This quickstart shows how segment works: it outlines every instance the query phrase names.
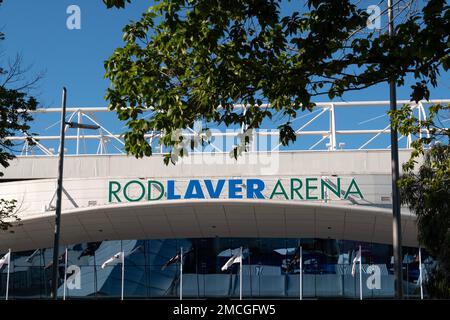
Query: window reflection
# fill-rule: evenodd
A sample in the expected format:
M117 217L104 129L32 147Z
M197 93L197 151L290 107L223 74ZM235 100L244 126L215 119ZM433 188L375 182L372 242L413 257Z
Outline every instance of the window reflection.
M122 281L121 264L117 263L101 268L104 262L118 252L125 251L124 286L125 298L178 298L180 286L180 261L176 258L183 247L183 296L187 298L239 297L239 263L232 264L227 270L221 271L222 267L242 246L243 250L243 297L292 298L298 299L300 292L300 255L303 262L302 269L303 298L333 297L340 298L359 298L359 273L352 275L352 264L360 245L362 249L362 264L364 288L363 293L364 298L385 298L394 297L392 247L388 245L329 239L235 238L211 238L207 239L177 239L135 240L92 242L67 246L67 267L63 258L59 262L59 295L63 296L65 269L71 267L66 276L66 295L68 299L90 298L95 299L120 298ZM51 286L52 248L15 252L12 256L9 293L11 299L48 299ZM410 298L420 297L418 248L403 248L403 265L405 294ZM424 279L435 261L422 249L422 271ZM0 295L4 296L6 289L6 268L0 270ZM61 248L59 253L64 254L66 248ZM372 279L375 273L380 279Z

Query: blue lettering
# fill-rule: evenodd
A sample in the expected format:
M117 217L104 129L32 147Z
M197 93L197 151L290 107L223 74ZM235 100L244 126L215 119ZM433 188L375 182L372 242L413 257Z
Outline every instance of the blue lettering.
M265 198L262 192L265 188L265 184L262 180L258 179L248 179L247 182L247 198L252 199L254 198L263 199Z
M199 180L190 180L184 197L186 199L204 199L205 197Z
M210 198L215 199L219 198L224 186L225 182L224 178L217 181L217 184L215 190L211 180L206 180L204 181Z
M176 194L175 193L175 181L173 180L168 180L167 183L167 198L168 200L181 199L181 196Z
M230 179L228 183L229 185L229 198L232 199L240 199L242 198L242 194L236 194L242 192L242 179Z

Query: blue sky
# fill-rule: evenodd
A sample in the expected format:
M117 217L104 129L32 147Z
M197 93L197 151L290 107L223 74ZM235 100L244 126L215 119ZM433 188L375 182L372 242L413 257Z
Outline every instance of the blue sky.
M23 54L25 62L34 64L34 71L46 70L46 74L40 88L40 102L45 106L59 106L61 87L66 86L69 91L69 105L93 106L106 105L103 98L108 82L103 79L104 71L103 62L107 59L114 49L122 44L122 28L128 21L139 19L141 13L149 7L153 2L144 0L135 1L124 10L107 10L101 0L6 0L0 7L0 25L7 38L0 44L1 50L9 57L19 52ZM351 100L381 100L388 99L388 89L386 84L375 88L348 94L344 98ZM70 30L66 29L67 7L72 4L77 4L81 9L81 30ZM442 85L432 91L432 98L443 98L448 96L450 82L450 78L448 74L442 77ZM409 99L409 86L398 89L398 99ZM327 100L324 96L321 101Z
M6 55L11 56L21 52L26 63L32 63L35 71L46 70L46 75L39 89L40 93L39 100L45 106L59 106L61 90L64 85L69 89L69 105L97 106L107 105L103 98L108 82L103 79L104 71L103 63L115 49L122 44L122 28L131 20L137 20L142 12L148 8L148 2L142 0L136 1L125 10L107 10L101 0L80 0L76 1L60 0L5 0L0 7L0 26L6 35L6 40L1 43L1 49ZM66 26L66 21L69 15L65 11L70 4L77 4L81 9L81 30L69 30Z

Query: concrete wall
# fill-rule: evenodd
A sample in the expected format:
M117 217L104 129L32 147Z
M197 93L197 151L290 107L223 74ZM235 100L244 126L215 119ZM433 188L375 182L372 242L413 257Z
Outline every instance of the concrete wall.
M240 176L244 177L248 176L331 175L377 175L381 174L390 175L391 169L390 150L344 150L331 152L325 151L279 152L254 154L250 153L245 154L236 161L227 154L203 155L198 154L182 159L175 165L164 165L162 156L155 156L141 159L120 155L78 156L66 156L64 163L64 177L69 178L118 177L128 178L133 177L164 177L169 178L192 177L216 177L225 176L229 177ZM11 166L4 170L5 175L0 180L13 179L41 179L56 178L58 158L45 156L39 157L19 157L11 162ZM410 151L400 151L399 157L401 164L409 158Z

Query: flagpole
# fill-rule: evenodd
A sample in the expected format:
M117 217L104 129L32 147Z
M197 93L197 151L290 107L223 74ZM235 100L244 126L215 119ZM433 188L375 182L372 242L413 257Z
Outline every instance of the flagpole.
M8 263L7 276L7 280L6 293L5 300L8 300L9 296L9 286L10 272L11 256L11 249L9 249L8 252Z
M240 300L242 300L242 282L243 284L242 279L242 267L243 253L242 246L240 249Z
M95 251L93 255L94 265L94 287L95 295L96 297L98 292L97 279L97 271L96 256Z
M121 292L121 300L124 300L124 260L125 262L124 255L124 251L120 252L122 253L122 275Z
M358 262L360 262L359 266L360 276L360 300L364 299L363 298L362 293L362 257L361 244L359 247L359 255L360 261Z
M302 259L302 248L300 245L300 257L299 261L300 265L300 277L299 275L300 281L299 279L300 283L300 300L304 299L303 298L303 285L302 281L303 273L303 269L302 264L303 266Z
M180 300L182 300L183 284L183 247L180 247Z
M40 263L41 265L41 262L44 269L43 275L44 281L44 283L48 284L47 283L47 279L45 269L45 249L40 251ZM47 289L47 285L45 285L44 286L45 293L46 297L48 293Z
M420 286L421 300L423 300L423 281L422 264L421 253L421 249L419 246L419 270Z
M65 269L64 280L64 285L63 296L63 300L66 300L66 296L67 280L67 273L68 255L68 250L66 245L65 252L65 266L64 271Z

